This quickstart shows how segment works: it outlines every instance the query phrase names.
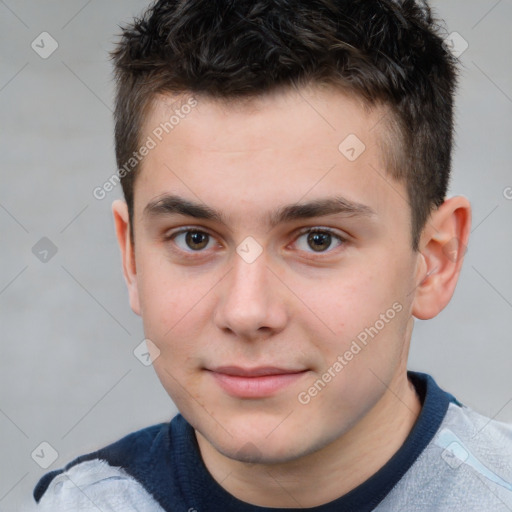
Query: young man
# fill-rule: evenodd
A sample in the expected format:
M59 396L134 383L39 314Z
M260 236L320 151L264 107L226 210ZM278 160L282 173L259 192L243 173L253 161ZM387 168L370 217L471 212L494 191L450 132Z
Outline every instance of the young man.
M114 54L117 88L115 119L116 155L126 201L114 201L113 211L131 307L142 319L155 371L180 412L171 422L145 428L44 476L34 490L38 510L213 511L315 510L326 511L504 511L512 509L512 427L481 416L439 388L429 375L407 371L407 357L415 318L432 319L449 303L456 285L470 231L470 203L462 196L446 198L450 170L456 66L424 3L407 0L212 1L208 0L160 1L150 7L144 17L126 28Z

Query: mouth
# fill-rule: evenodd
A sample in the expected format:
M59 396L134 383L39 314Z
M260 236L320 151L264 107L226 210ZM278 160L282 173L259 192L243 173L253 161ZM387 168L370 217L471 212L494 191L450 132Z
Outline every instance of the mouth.
M290 385L303 377L310 370L304 369L297 369L269 367L244 368L233 366L224 366L205 370L212 376L214 380L225 392L234 397L241 398L262 398L275 395L277 392Z

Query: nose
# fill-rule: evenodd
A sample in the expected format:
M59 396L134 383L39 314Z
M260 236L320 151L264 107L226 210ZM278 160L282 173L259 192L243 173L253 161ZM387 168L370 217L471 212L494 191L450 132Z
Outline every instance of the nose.
M214 315L214 323L222 330L229 331L238 337L245 339L251 339L280 332L286 324L288 316L285 292L287 288L270 267L266 252L264 250L255 261L249 262L235 252L233 259L233 265L226 278L222 280Z

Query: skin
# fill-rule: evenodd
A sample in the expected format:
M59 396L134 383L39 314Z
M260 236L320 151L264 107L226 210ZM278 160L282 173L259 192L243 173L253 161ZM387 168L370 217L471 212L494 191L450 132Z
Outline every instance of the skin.
M462 265L462 253L447 253L446 244L456 238L466 247L469 235L471 212L469 201L460 195L446 200L430 217L422 233L419 253L411 250L410 213L405 185L394 181L386 173L379 137L384 109L365 110L357 100L331 88L280 91L242 104L229 104L198 97L198 105L146 155L135 184L134 217L134 248L130 242L128 212L123 200L114 201L113 211L131 307L143 320L145 334L156 346L154 367L162 383L183 416L193 425L203 461L216 482L239 499L263 507L313 507L332 501L359 485L385 464L404 442L422 408L405 371L414 318L428 319L437 315L451 300ZM239 399L226 393L207 369L223 364L247 367L270 366L307 370L291 383L271 396ZM265 223L268 213L280 206L331 196L335 193L374 209L375 216L330 215L282 222L271 228ZM298 394L307 390L348 350L358 334L374 324L396 302L403 307L306 405L298 401ZM171 193L216 209L224 215L227 224L177 215L144 215L144 209L151 202ZM160 96L147 118L143 139L171 114L171 104L180 97ZM367 147L352 163L337 148L349 134L355 134ZM301 228L330 228L346 242L331 237L317 251ZM235 251L249 235L255 239L263 252L250 264ZM211 235L187 245L184 233L173 239L165 237L185 226Z

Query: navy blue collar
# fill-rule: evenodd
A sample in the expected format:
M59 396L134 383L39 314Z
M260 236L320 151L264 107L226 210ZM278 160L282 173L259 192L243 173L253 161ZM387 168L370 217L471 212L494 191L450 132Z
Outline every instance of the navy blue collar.
M185 443L188 449L183 450L183 464L184 472L180 477L184 491L191 488L191 481L195 487L204 491L194 505L197 510L232 512L290 512L294 510L309 510L316 512L370 512L381 502L409 469L434 436L445 416L450 401L458 403L454 397L439 388L432 377L424 373L408 372L409 379L415 387L422 404L422 409L413 429L398 452L375 474L353 490L341 497L324 505L307 509L271 508L250 505L235 498L226 491L212 478L199 455L199 450L193 428L180 415L173 420L172 435L187 439Z
M221 487L209 473L201 457L193 427L178 413L171 422L155 425L132 433L107 447L75 459L66 466L66 470L83 461L95 459L107 460L112 466L121 466L145 487L167 512L177 511L176 504L180 502L193 509L214 512L290 512L294 510L310 510L314 512L370 512L381 502L409 469L434 436L444 418L450 401L461 405L453 396L439 388L432 377L424 373L408 372L409 380L413 383L422 404L422 410L411 432L401 447L389 461L376 473L360 485L342 497L321 506L307 509L271 508L254 506L238 500ZM38 502L53 478L64 470L55 470L43 476L34 490L34 497Z

